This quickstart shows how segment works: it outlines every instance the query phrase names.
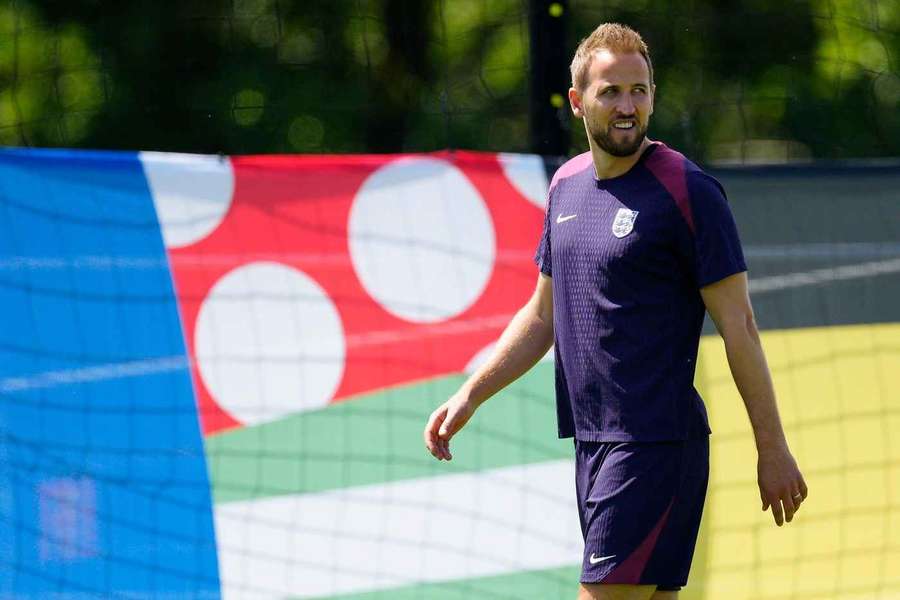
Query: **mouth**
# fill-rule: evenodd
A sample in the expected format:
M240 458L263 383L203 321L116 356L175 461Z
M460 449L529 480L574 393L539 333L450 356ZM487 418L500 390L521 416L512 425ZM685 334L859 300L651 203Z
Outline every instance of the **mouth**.
M637 124L634 119L623 119L612 122L612 126L614 129L626 131L636 128Z

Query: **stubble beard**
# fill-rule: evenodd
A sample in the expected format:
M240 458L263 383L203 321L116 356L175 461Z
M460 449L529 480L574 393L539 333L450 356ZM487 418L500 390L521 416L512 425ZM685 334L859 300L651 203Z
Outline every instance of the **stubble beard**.
M640 148L646 136L647 130L647 125L641 126L639 122L635 118L635 125L636 131L632 140L627 141L617 142L613 137L614 128L610 125L606 127L594 127L589 124L588 127L591 137L597 146L610 155L617 157L626 157L635 154Z

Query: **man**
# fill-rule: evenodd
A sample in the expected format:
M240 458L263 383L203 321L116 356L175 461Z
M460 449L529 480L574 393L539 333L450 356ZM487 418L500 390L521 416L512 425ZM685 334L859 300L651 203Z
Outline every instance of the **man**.
M491 359L430 417L424 432L426 446L436 458L451 460L449 442L484 401L527 371L555 343L557 411L560 437L575 437L577 499L585 545L579 599L658 600L677 598L677 592L687 581L708 481L708 424L704 405L692 384L704 311L708 311L724 341L731 371L750 418L758 452L758 479L763 511L770 507L777 526L792 519L808 490L786 443L748 295L746 269L735 225L720 185L682 155L645 137L655 97L651 59L640 34L620 24L603 24L580 43L573 60L569 98L574 115L584 121L591 150L564 163L551 182L544 228L535 260L540 269L535 293L507 326Z

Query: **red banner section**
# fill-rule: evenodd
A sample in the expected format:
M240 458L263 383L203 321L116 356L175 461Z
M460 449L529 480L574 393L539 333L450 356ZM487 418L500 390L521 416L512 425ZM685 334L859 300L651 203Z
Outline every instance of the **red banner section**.
M538 272L531 261L541 229L546 177L539 157L459 152L445 152L425 155L353 156L252 156L232 158L233 196L219 205L218 224L203 236L169 250L205 433L274 420L293 412L315 409L365 392L470 369L480 359L533 290Z

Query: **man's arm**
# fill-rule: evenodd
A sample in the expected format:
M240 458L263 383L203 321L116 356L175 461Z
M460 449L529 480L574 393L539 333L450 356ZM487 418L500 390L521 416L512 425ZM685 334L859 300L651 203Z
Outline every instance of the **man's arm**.
M753 429L758 455L758 479L763 511L771 506L775 522L780 527L786 519L789 523L808 493L807 487L787 444L778 412L772 382L760 341L749 298L746 271L727 277L700 290L705 305L724 341L729 365L735 383L742 397Z
M432 413L424 430L425 447L438 459L452 460L448 442L466 423L474 412L482 403L526 372L546 353L553 343L553 314L552 279L541 272L533 296L517 313L506 328L489 360L479 368L460 388L455 394Z

